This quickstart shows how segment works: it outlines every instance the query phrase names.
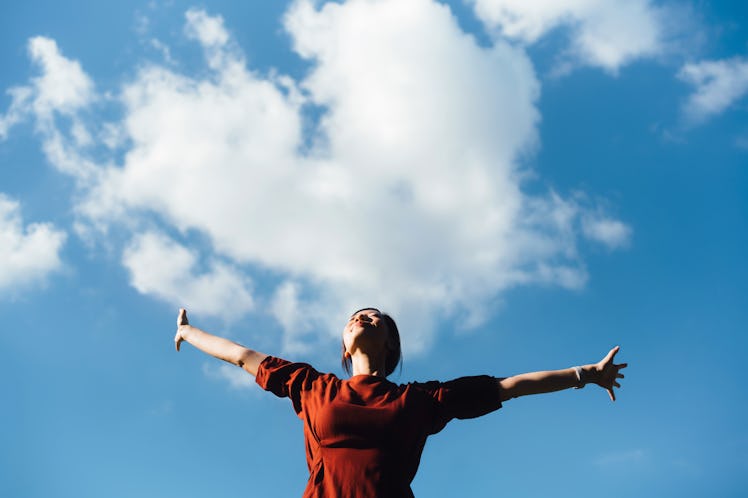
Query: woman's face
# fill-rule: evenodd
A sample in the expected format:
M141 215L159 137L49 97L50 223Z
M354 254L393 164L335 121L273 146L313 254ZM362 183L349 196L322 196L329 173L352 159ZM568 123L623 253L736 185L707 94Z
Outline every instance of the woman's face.
M381 313L378 310L369 308L358 311L351 316L344 329L343 334L343 341L346 352L351 352L356 348L361 348L365 349L369 352L373 352L385 348L389 336L389 332L385 323L382 319Z

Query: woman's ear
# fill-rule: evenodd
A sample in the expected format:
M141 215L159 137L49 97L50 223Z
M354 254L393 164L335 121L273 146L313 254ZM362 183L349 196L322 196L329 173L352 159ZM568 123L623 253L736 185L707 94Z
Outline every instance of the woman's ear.
M345 359L350 359L351 357L351 353L347 351L345 351L343 356L344 356Z

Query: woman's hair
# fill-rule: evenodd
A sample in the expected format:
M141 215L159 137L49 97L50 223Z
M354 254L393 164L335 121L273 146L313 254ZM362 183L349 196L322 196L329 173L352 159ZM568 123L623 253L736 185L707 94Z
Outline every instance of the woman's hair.
M389 376L395 369L402 359L400 336L398 328L393 318L389 315L380 311L377 308L367 307L354 312L353 315L364 310L373 310L378 312L387 327L389 338L388 343L394 344L394 348L387 348L387 356L385 359L385 377ZM345 355L346 352L344 340L342 346L342 354L341 363L343 368L346 373L351 374L352 362L351 358Z

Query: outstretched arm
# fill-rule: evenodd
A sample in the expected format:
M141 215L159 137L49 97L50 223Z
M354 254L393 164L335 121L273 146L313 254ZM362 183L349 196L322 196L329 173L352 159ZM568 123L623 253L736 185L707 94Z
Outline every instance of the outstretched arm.
M579 372L574 368L560 370L532 372L501 379L499 381L501 389L501 399L504 401L524 395L547 393L575 387L582 387L586 384L593 383L607 390L611 400L615 401L614 387L621 388L617 380L625 377L619 371L628 365L625 363L614 365L613 361L620 348L616 346L598 363L581 366Z
M174 339L177 352L182 342L186 341L202 351L217 358L241 367L252 375L256 375L259 365L268 355L250 349L224 338L210 334L189 324L185 309L180 309L177 320L177 331Z

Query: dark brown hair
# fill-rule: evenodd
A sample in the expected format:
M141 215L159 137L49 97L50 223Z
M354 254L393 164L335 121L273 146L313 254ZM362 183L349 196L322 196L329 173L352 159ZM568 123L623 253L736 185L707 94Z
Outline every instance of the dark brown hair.
M379 313L387 328L390 341L395 347L387 349L387 356L385 360L385 377L389 376L402 361L402 357L400 337L398 328L393 318L389 315L380 311L379 309L370 307L360 309L353 313L354 315L364 310L373 310ZM350 375L352 371L352 362L350 358L346 356L345 344L343 340L342 347L342 354L341 363L344 371Z

